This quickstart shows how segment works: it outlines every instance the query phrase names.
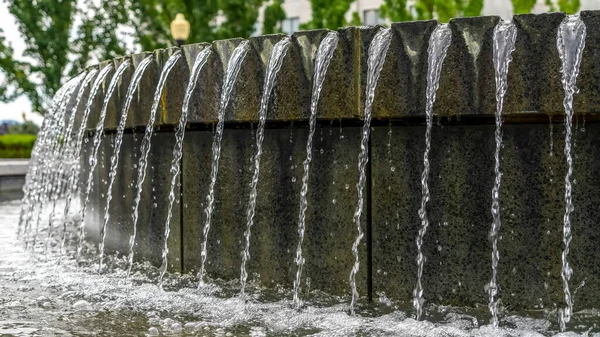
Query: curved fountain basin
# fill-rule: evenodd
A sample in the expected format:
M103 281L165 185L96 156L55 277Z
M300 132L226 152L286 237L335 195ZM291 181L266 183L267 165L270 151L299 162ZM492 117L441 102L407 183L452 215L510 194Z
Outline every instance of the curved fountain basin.
M503 173L500 204L502 212L499 277L501 303L510 309L560 306L563 298L561 279L562 226L565 164L564 156L563 91L560 76L561 63L556 46L557 29L565 14L516 15L517 41L508 75L508 89L504 109L505 122L501 169ZM493 179L495 88L492 54L492 36L498 17L452 19L452 41L445 59L433 112L440 125L434 127L432 137L429 214L430 225L423 248L427 259L423 279L426 300L437 303L467 305L487 302L484 286L489 282L491 250L487 237L491 220L490 208ZM416 277L416 237L419 226L420 176L422 165L428 39L437 21L392 24L393 37L375 94L370 160L363 227L367 233L360 248L361 268L357 277L359 292L368 298L382 293L393 299L410 301ZM364 107L368 46L380 27L340 28L339 42L327 74L318 108L320 124L314 139L314 153L309 184L304 275L308 287L336 294L348 294L348 276L353 263L351 248L356 235L352 220L356 204L357 160ZM232 51L243 40L235 39L182 47L185 55L169 76L159 110L141 206L136 257L159 264L170 177L170 161L175 140L173 126L178 122L191 62L203 47L214 50L201 75L191 106L182 159L181 197L176 204L169 244L171 271L194 272L198 269L204 206L210 171L212 133L224 71ZM269 287L291 285L294 279L297 218L315 51L327 30L293 33L291 46L278 75L269 110L248 269L252 278ZM209 238L207 273L211 278L234 279L239 277L254 142L263 77L272 46L284 36L272 35L249 39L252 47L245 59L228 109L216 194L216 206ZM595 175L600 164L595 146L600 130L595 122L600 111L598 45L600 12L581 12L588 31L574 104L578 127L575 133L573 240L570 259L574 272L572 288L584 284L575 295L576 309L600 306L600 272L595 223L599 215L600 186ZM155 61L145 74L130 112L113 197L114 223L109 226L107 248L125 253L131 229L131 208L136 192L132 190L142 135L150 110L151 99L163 63L175 49L154 51ZM133 61L109 107L101 158L86 224L89 236L97 241L112 148L111 143L129 78L145 54L130 56ZM99 95L87 126L94 130L103 95Z

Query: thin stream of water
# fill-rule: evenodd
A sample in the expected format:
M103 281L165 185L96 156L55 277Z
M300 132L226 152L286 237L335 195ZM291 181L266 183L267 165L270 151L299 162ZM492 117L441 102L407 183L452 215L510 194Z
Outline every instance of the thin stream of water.
M139 214L139 205L141 200L143 184L146 176L146 172L148 157L151 147L151 138L153 134L156 115L161 100L162 92L169 74L177 62L182 56L181 51L177 50L167 60L164 65L158 82L155 91L151 108L149 119L146 126L143 140L141 146L141 156L138 164L137 179L136 196L132 215L133 231L129 241L128 264L127 274L130 274L133 262L134 254L134 247L137 233L137 229ZM164 272L162 269L158 284L162 285L162 279Z
M358 164L359 180L356 186L358 195L357 206L353 218L354 223L357 229L358 235L352 246L352 252L355 260L349 278L351 287L352 295L350 306L351 315L355 314L354 309L359 297L356 282L356 275L359 270L359 246L364 234L361 225L361 218L363 210L364 196L363 196L366 183L366 168L369 158L370 126L372 106L378 81L392 38L392 33L390 29L382 29L374 37L369 47L368 63L367 82L365 93L366 94L364 116L364 122L362 131L361 148L358 158Z
M300 196L300 204L298 228L299 241L298 242L295 261L297 265L297 271L294 283L294 291L293 300L297 308L301 307L301 302L300 298L302 270L304 263L302 248L304 237L306 216L306 212L308 205L307 196L310 165L312 158L312 153L313 139L315 131L317 118L317 111L320 95L327 70L338 42L338 35L334 32L330 32L321 42L316 54L311 102L310 108L311 112L309 124L309 133L306 145L306 158L303 163L303 169L302 184ZM330 133L334 130L331 127Z
M61 108L69 100L74 89L78 86L85 76L85 73L83 73L69 81L62 87L58 91L54 98L48 113L44 119L43 123L32 151L24 188L24 194L21 205L17 234L18 238L25 237L25 242L27 242L28 227L31 222L31 217L39 189L39 185L40 176L45 172L42 168L47 158L47 150L52 142L57 140L50 137L51 130L54 129L58 119L64 119L60 112L65 112Z
M92 106L96 96L108 73L112 71L113 67L109 64L98 73L93 84L89 95L78 131L75 136L73 150L71 169L67 182L64 212L64 216L62 220L63 226L62 238L59 249L59 263L61 262L67 231L67 216L69 212L72 197L78 184L79 172L79 166L77 162L81 156L81 151L85 132ZM75 114L77 110L73 110L73 114ZM50 236L50 230L48 230L48 236Z
M433 108L439 83L442 66L449 45L451 41L451 28L446 24L439 24L430 37L428 51L428 66L426 100L426 118L427 124L425 138L425 148L423 156L423 163L424 165L421 177L422 192L421 205L418 212L421 224L416 240L417 250L417 282L413 294L413 305L415 309L417 321L421 319L423 310L424 303L422 281L421 282L424 265L426 259L422 251L423 241L429 224L426 207L430 197L428 182L430 166L429 159L429 154L431 147L431 132L433 121Z
M489 301L488 307L492 316L491 321L493 326L498 326L498 302L494 299L498 293L497 277L499 260L498 241L499 231L501 226L500 207L500 191L502 174L500 168L500 164L502 144L502 113L505 95L508 87L507 78L509 69L509 65L512 60L512 52L514 51L517 31L516 27L512 21L502 21L494 28L494 50L493 57L495 73L496 89L496 98L497 104L495 118L496 123L495 136L495 140L496 146L494 156L495 162L494 166L495 178L492 190L492 200L491 213L493 219L489 235L492 242L492 276L487 289Z
M571 151L573 106L573 97L578 91L576 84L576 80L578 75L583 52L585 45L586 31L586 27L584 23L578 15L571 15L564 19L558 30L557 45L562 64L562 82L565 93L563 103L566 115L565 120L565 145L564 152L568 168L565 178L565 207L563 231L563 238L564 246L562 256L562 266L561 275L563 284L566 307L560 310L559 319L559 323L562 331L566 330L566 325L571 319L573 312L573 299L570 291L569 284L573 271L568 262L568 255L572 238L571 217L574 207L572 200L572 190L571 179L573 172L573 163Z
M104 221L100 230L99 255L99 267L98 271L101 272L103 267L104 250L107 230L110 218L110 208L112 197L112 191L117 171L121 147L127 118L130 106L133 98L143 74L148 66L152 61L152 56L150 55L143 59L135 70L132 76L125 98L125 102L121 111L121 114L116 136L113 153L111 157L109 180L106 197L106 205L104 215Z
M89 168L83 198L83 203L79 215L79 238L76 259L79 260L85 239L85 232L84 234L85 225L84 221L89 200L89 196L93 186L93 180L97 162L98 150L102 141L104 125L109 102L125 70L129 68L130 64L129 60L125 60L117 69L113 76L106 92L100 114L100 118L96 126L93 142L92 152L89 158ZM69 212L69 207L68 203L65 207L64 219L66 219Z
M26 218L26 226L25 245L27 249L29 241L28 235L34 220L35 224L35 233L33 237L33 243L32 247L35 248L35 243L37 239L43 209L54 184L60 183L60 179L54 179L55 175L62 170L63 160L59 161L58 170L56 167L56 158L60 158L59 150L63 144L62 139L69 140L64 138L64 125L66 116L67 106L70 102L71 96L76 89L87 85L98 71L93 70L91 76L89 72L82 78L84 82L79 87L80 81L75 84L66 88L65 97L58 106L58 111L54 119L49 121L48 125L49 129L46 138L47 142L40 151L44 156L37 165L36 176L32 179L33 183L32 202ZM75 106L78 106L81 96L78 94ZM74 124L74 118L69 118L69 125ZM80 89L78 93L83 91Z
M164 239L164 244L162 254L162 264L160 268L160 280L162 280L166 271L167 267L169 249L168 248L168 241L170 233L170 225L173 213L173 207L175 200L175 190L178 180L183 151L183 142L185 134L185 129L187 121L189 109L189 103L196 86L201 71L209 58L211 52L211 48L205 48L197 55L193 65L189 80L184 97L182 108L182 112L176 132L176 144L173 150L173 157L171 163L171 167L170 171L172 175L169 196L169 203L165 225Z
M66 131L61 135L64 142L61 149L58 145L56 150L51 152L58 154L52 160L52 162L59 161L58 169L52 175L49 182L45 182L42 176L42 185L46 185L50 192L52 203L52 210L48 218L47 231L47 235L45 247L45 253L48 253L50 237L52 230L52 222L54 219L62 183L62 177L64 173L63 167L66 162L71 162L71 166L76 155L74 145L78 139L71 134L75 123L75 116L84 94L87 87L98 73L98 71L94 69L88 73L79 89L75 103L70 110L71 113ZM43 205L40 205L40 209L36 221L36 236L37 236ZM87 118L89 115L89 110L85 109L81 123L87 122ZM60 135L53 135L57 138L55 142L60 143ZM62 108L67 110L67 101ZM33 246L35 247L35 237ZM61 114L64 116L64 112ZM44 194L47 192L41 192Z
M224 126L225 112L231 98L234 85L244 59L249 49L249 44L247 40L243 40L234 50L228 63L220 98L218 116L218 121L213 139L212 150L212 158L209 190L206 197L207 203L204 212L206 216L203 232L203 237L201 245L201 261L198 274L199 283L198 287L204 286L204 278L205 264L207 256L207 243L214 207L214 192L218 174L220 154L221 152L221 144Z
M274 45L268 63L264 82L263 93L261 98L259 116L259 122L256 134L256 153L254 157L254 171L250 190L247 214L247 221L245 235L245 245L242 253L241 274L240 278L241 288L240 292L242 299L245 294L245 288L248 275L246 269L246 264L250 257L249 250L250 246L251 228L254 224L254 220L257 192L260 170L260 161L262 153L262 145L264 137L264 128L267 116L270 97L276 81L277 76L290 45L290 40L286 37Z

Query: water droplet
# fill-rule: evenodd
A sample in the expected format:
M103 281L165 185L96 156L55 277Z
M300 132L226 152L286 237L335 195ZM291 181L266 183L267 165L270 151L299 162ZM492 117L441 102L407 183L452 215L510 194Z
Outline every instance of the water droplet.
M324 149L321 148L320 150L320 154L324 154Z
M157 206L157 203L153 203L153 207L156 208L157 208L158 204Z
M348 185L350 184L345 184L345 189L348 190L350 186Z
M333 199L332 202L334 204L336 204L336 199Z
M296 177L292 177L291 181L294 182L296 182Z
M392 172L395 172L396 168L393 166L390 168Z

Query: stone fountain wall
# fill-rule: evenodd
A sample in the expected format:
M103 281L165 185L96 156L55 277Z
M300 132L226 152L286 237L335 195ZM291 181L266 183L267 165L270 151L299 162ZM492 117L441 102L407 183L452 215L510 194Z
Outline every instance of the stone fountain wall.
M556 38L564 13L514 16L518 36L508 76L502 161L503 181L501 191L500 294L503 304L512 309L562 306L561 262L565 172L563 92ZM425 237L424 251L427 258L423 279L426 301L458 305L488 303L484 287L491 275L491 246L488 240L493 175L495 92L492 36L499 17L478 17L451 20L452 40L443 67L434 112L436 119L432 139L429 215L431 225ZM365 217L362 223L366 235L360 247L359 293L367 298L383 295L395 300L411 301L416 278L416 236L420 223L417 212L421 196L420 176L422 167L428 41L437 21L392 24L393 38L375 94ZM310 288L348 296L353 242L357 234L352 219L356 203L357 164L365 96L368 47L379 27L352 27L338 30L339 42L327 73L318 107L319 124L314 139L314 153L309 184L304 276L310 279ZM213 49L194 93L185 137L181 181L169 239L171 271L197 272L211 161L211 147L223 77L230 55L242 38L183 46L183 56L168 78L157 117L140 212L137 257L159 263L171 175L169 168L175 143L174 128L180 117L183 97L193 59L203 48ZM258 188L257 211L250 249L249 274L265 286L291 287L296 270L297 221L315 53L327 29L294 33L271 99ZM271 35L250 38L251 48L244 61L227 112L214 215L208 245L207 276L224 279L239 279L253 156L256 150L254 137L266 64L273 45L285 36ZM573 268L572 289L585 282L575 295L576 308L600 307L600 232L598 228L600 192L600 124L595 123L600 109L600 12L581 12L587 28L586 46L577 83L581 92L575 96L574 185L573 242L569 259ZM108 230L108 248L124 252L129 237L139 149L162 64L177 49L155 50L152 63L145 73L129 113L111 209L113 221ZM113 64L115 68L128 57L135 67L128 69L110 103L90 211L86 223L88 235L96 241L104 208L112 145L127 87L134 69L147 54L139 54L100 63L99 68ZM88 125L91 134L97 123L103 92L97 98Z

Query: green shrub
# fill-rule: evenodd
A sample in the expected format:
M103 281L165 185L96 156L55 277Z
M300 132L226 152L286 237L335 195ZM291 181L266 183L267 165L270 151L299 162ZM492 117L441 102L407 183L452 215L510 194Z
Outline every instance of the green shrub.
M0 158L29 158L36 139L36 135L24 134L7 134L5 135L0 135Z

